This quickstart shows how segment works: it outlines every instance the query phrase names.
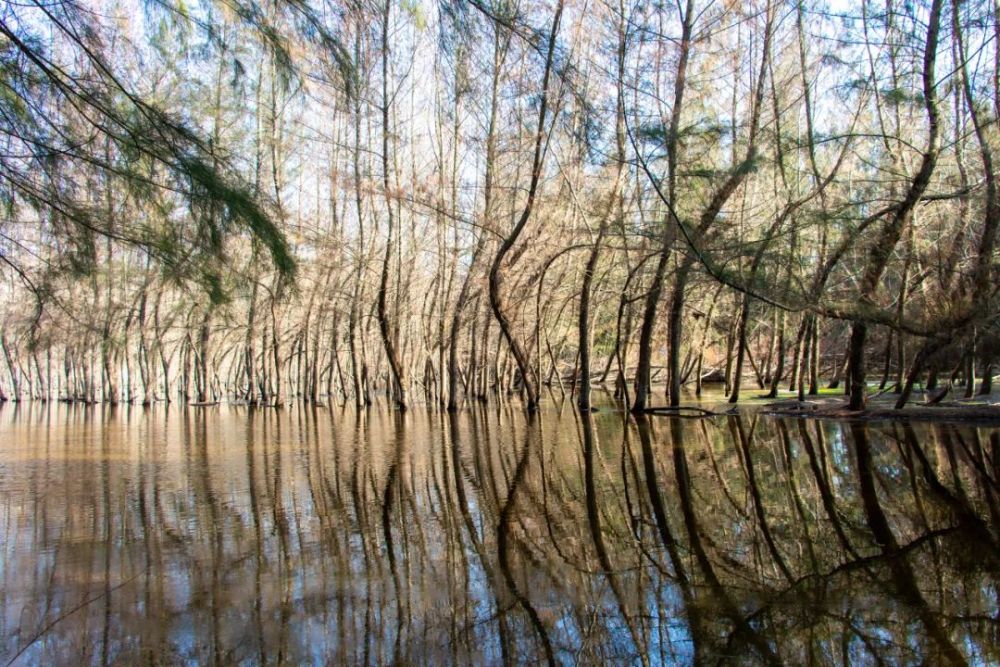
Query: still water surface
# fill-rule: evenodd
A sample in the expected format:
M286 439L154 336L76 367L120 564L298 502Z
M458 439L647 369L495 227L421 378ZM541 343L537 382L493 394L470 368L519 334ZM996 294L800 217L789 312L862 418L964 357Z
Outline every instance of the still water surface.
M451 415L444 412L294 408L279 412L234 408L130 410L34 405L0 408L0 665L5 664L578 664L996 664L1000 659L998 511L1000 430L942 425L855 424L748 416L685 420L656 417L637 421L611 411L580 417L567 402L529 418L517 407L479 406Z

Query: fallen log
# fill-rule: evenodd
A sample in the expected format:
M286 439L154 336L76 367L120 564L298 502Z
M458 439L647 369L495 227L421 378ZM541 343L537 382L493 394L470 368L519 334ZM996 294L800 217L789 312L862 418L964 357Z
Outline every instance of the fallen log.
M721 413L694 406L673 406L675 407L663 406L657 407L649 407L642 411L645 414L664 416L673 416L692 419L724 416L725 413Z

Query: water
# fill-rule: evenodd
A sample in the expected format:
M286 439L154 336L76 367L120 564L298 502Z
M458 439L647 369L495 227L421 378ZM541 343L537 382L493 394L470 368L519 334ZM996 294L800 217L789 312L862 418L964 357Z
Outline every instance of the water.
M0 664L482 664L554 662L566 664L898 664L997 663L1000 659L998 595L998 493L1000 430L942 425L854 424L747 416L696 420L653 417L640 423L608 410L584 419L568 405L548 405L533 419L516 407L477 406L454 415L416 408L403 416L387 410L290 408L282 412L230 408L110 409L25 404L0 408Z

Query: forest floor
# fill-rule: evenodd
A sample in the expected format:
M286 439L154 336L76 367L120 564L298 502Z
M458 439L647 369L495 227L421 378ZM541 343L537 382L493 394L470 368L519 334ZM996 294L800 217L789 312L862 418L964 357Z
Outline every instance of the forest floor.
M928 403L929 393L915 390L908 404L902 409L894 409L898 394L887 391L869 394L866 410L855 411L848 409L848 399L841 390L822 390L818 395L807 396L805 401L799 401L796 394L790 392L776 399L766 398L762 392L749 392L746 400L741 399L739 404L772 415L835 419L896 420L1000 423L1000 391L994 391L988 395L977 395L964 399L964 387L955 387L945 399L935 404Z

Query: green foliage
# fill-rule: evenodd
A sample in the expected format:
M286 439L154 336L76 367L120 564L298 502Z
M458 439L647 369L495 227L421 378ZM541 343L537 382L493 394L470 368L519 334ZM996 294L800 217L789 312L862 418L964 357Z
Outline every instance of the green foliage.
M675 137L671 135L670 128L662 123L647 123L642 125L639 130L639 136L642 140L663 145L668 145L674 139L681 142L693 140L700 140L712 143L716 142L730 132L730 128L726 125L708 118L703 118L697 122L680 128Z
M758 170L761 157L758 152L754 151L751 155L737 165L734 170L735 175L744 176L754 173Z
M218 220L211 216L206 217L209 226L212 251L221 256L223 251L221 240L228 227L234 224L242 224L267 248L278 271L285 276L292 276L295 271L295 261L284 235L271 218L262 210L257 202L245 189L235 185L215 168L199 158L182 161L183 170L192 183L192 198L196 204L209 209L219 208L221 215Z
M695 168L682 171L682 175L687 177L714 180L726 173L716 169L706 168Z
M421 32L425 30L427 26L427 19L420 3L416 0L400 0L400 7L411 19L415 28Z
M253 186L240 178L221 153L179 114L123 83L129 78L119 71L120 54L111 53L91 15L71 5L59 5L19 23L4 23L0 36L0 132L10 148L0 156L0 166L5 176L0 193L10 219L32 211L47 223L46 232L53 234L46 271L76 277L93 274L102 260L97 250L101 236L146 250L177 281L193 280L202 285L213 302L223 301L227 238L245 231L265 248L282 280L294 278L295 261L284 234L268 212L269 203L256 197ZM283 36L257 12L244 17L260 21L259 28L278 50ZM174 34L163 20L151 37L153 48L163 52ZM180 2L172 5L171 18L191 19L196 13ZM43 27L57 37L47 42L39 38ZM60 43L60 52L50 52L45 44ZM311 10L303 5L296 9L300 16ZM256 4L245 11L260 12Z
M907 90L899 87L895 88L885 89L881 91L881 95L886 102L893 105L916 104L922 105L924 101L923 95L919 92L915 90Z

